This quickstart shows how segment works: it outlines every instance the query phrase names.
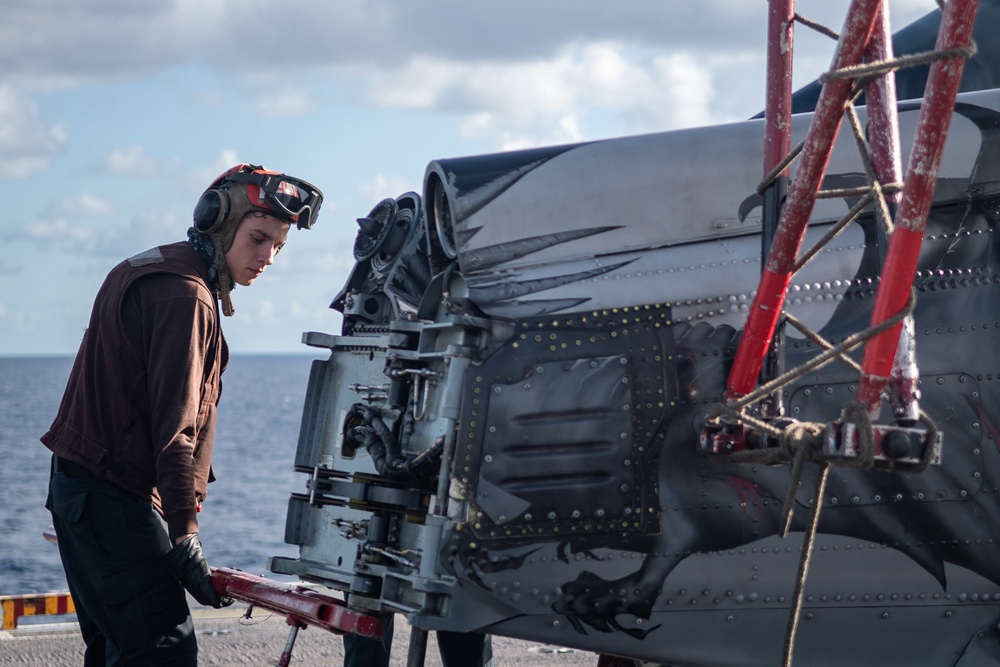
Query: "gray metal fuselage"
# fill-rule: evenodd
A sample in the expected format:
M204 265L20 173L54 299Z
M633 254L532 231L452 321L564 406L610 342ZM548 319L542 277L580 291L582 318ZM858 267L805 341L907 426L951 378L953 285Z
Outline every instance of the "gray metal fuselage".
M285 540L300 547L299 558L271 558L269 569L344 590L357 608L401 612L417 627L491 633L677 665L771 665L780 662L815 470L807 465L789 539L777 537L790 468L720 462L697 452L699 431L710 408L722 399L729 367L760 273L760 200L756 192L764 123L749 122L429 164L423 195L402 194L363 255L335 304L345 317L341 334L305 334L306 344L331 349L330 359L314 363L295 461L305 484L290 500ZM918 267L915 327L922 406L945 436L941 463L918 475L835 468L827 488L795 648L800 664L991 664L1000 654L1000 455L996 441L1000 401L1000 151L1000 90L962 95L956 109ZM870 208L795 277L786 305L789 312L834 343L868 325L882 257ZM789 418L832 423L856 392L857 374L836 363L808 374L784 393ZM387 473L350 431L373 413L389 428L407 460L423 455L434 467ZM865 176L852 139L843 131L827 170L828 187L859 185ZM806 243L821 236L855 201L835 198L816 204ZM783 351L790 368L818 354L816 344L789 332ZM913 134L917 104L903 104L900 120L904 148ZM794 117L793 144L806 132L810 116Z

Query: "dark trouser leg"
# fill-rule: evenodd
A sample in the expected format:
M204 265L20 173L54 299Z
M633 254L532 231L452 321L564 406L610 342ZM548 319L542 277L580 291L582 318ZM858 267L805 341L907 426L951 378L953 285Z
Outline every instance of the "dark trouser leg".
M489 667L492 663L492 649L489 635L477 633L464 633L444 631L436 631L437 639L443 667Z
M344 635L345 658L343 667L388 667L389 663L394 625L394 614L387 614L387 622L385 632L380 640L369 639L350 634Z
M85 475L77 476L56 473L51 476L47 506L52 513L59 549L87 648L86 665L197 665L197 645L184 590L168 568L164 557L170 546L164 522L148 502L142 501L113 485Z

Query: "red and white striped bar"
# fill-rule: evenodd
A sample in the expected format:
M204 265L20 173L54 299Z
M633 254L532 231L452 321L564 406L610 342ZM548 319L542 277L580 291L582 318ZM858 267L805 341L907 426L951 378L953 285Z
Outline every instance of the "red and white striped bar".
M50 593L48 594L37 594L6 596L0 596L0 607L3 613L2 630L16 630L20 618L24 616L38 616L72 614L76 611L70 593Z

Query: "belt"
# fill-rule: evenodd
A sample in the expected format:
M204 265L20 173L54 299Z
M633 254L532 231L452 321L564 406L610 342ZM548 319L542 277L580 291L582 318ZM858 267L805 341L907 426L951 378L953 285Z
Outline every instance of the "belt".
M90 472L82 465L54 454L53 459L53 472L60 473L70 477L75 477L92 476Z

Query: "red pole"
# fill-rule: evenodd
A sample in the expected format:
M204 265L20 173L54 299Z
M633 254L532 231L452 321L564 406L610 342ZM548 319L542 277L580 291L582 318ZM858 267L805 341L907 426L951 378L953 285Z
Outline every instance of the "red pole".
M881 184L902 182L902 174L895 80L894 73L888 73L874 80L866 87L870 152L877 179ZM911 315L903 322L892 370L893 404L896 418L918 420L919 408L916 389L919 373L916 361L913 320ZM884 4L867 51L867 61L874 62L891 60L893 56L888 6ZM890 206L890 214L894 216L901 199L901 191L883 195ZM881 410L880 400L865 406L873 420L878 420Z
M823 86L798 165L777 229L730 373L726 397L730 402L750 392L754 387L778 320L792 275L796 258L806 231L809 217L837 136L852 83L850 79L833 79ZM838 69L860 63L880 5L880 0L852 0L832 68Z
M866 100L868 116L870 151L877 178L882 184L900 182L902 178L902 171L897 110L897 99L894 73L888 73L877 78L866 86ZM885 5L879 9L875 27L866 54L869 62L889 60L893 57L890 26L888 16L889 7ZM897 192L886 196L890 203L899 204L901 194Z
M790 126L792 91L792 75L794 0L769 0L765 119L765 135L763 172L768 175L791 150Z
M964 65L964 57L936 61L931 65L910 158L903 192L871 320L872 324L881 323L903 309L909 298L927 217L931 205L942 153ZM877 335L867 343L862 362L863 373L856 397L867 406L878 405L892 368L902 322ZM937 50L964 48L970 44L978 0L951 0L945 6L936 45Z

